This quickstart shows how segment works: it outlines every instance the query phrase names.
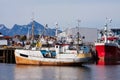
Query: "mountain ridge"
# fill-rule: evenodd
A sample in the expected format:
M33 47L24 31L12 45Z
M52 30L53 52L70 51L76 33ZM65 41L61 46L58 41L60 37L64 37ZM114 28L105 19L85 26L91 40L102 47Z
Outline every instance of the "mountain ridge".
M27 35L28 31L30 32L30 35L32 30L32 25L34 25L34 34L36 35L40 35L38 34L43 35L42 32L43 34L43 30L44 31L44 35L49 36L55 36L55 29L49 28L50 27L45 27L41 24L36 21L33 21L25 25L20 25L16 24L10 29L7 28L4 24L0 24L0 32L4 35L10 36L21 35ZM60 30L58 30L58 32L63 32Z

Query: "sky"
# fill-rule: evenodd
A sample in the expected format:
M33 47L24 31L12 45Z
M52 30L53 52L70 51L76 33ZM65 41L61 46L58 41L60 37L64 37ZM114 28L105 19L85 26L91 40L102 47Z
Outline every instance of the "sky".
M43 25L48 24L48 26L53 27L55 26L55 22L56 24L57 22L60 29L71 28L76 27L78 24L78 20L80 20L79 26L82 27L99 28L103 28L106 21L106 17L112 19L112 24L111 22L110 27L120 27L120 0L0 0L0 24L3 24L9 28L12 28L14 24L23 25L30 23L32 20L32 18Z

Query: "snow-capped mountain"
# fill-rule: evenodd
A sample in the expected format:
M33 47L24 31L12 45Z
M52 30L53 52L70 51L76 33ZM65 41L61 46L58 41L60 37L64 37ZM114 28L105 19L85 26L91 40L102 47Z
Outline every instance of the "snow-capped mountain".
M55 36L55 29L52 29L48 27L46 28L42 25L39 23L35 21L31 22L29 24L25 25L19 25L15 24L12 28L13 29L8 29L3 25L0 26L0 31L2 34L11 36L18 35L27 35L27 34L29 30L30 35L32 31L32 24L34 27L34 33L35 35L42 34L43 34L44 31L44 35ZM62 32L60 30L57 32ZM4 31L3 32L3 30L4 30Z
M2 35L8 35L6 34L10 31L9 30L4 24L0 24L0 33L4 34Z

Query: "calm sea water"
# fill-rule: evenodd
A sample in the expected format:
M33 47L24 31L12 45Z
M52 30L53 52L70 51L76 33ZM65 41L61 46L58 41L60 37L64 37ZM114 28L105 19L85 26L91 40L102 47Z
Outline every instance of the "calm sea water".
M0 62L0 80L120 80L120 65L113 65L105 66L89 65L85 65L82 67L65 67L49 66L36 66L24 65L8 64L1 64Z

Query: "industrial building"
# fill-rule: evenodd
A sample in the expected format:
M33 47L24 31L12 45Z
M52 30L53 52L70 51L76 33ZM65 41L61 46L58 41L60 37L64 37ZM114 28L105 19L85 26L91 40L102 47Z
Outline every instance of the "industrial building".
M76 27L74 28L69 28L63 31L63 32L57 35L60 37L64 37L68 36L66 37L76 36L79 31L80 35L80 36L83 42L86 43L95 43L93 42L97 41L98 36L98 32L97 28L92 28L80 27Z

